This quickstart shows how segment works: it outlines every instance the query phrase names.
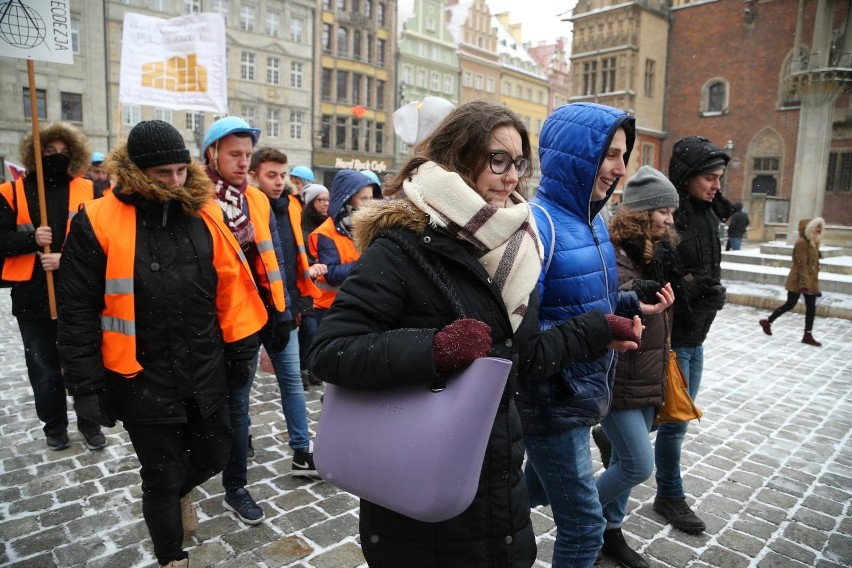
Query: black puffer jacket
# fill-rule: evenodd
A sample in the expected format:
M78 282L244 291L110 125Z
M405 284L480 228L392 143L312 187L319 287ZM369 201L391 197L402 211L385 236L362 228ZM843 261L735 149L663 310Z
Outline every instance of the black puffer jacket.
M493 343L491 356L509 359L514 363L489 439L475 500L467 510L455 518L439 523L423 523L362 500L360 515L361 545L371 568L424 568L529 567L535 561L536 551L527 495L521 474L523 456L522 427L512 398L519 369L531 377L552 373L589 354L589 337L612 337L602 313L592 312L540 335L538 328L538 300L536 292L530 299L526 316L514 334L499 291L468 246L445 231L428 226L426 216L404 201L376 202L363 207L356 216L354 233L362 250L381 230L392 228L427 260L439 259L446 270L448 283L466 309L466 315L491 326ZM419 267L392 239L379 235L363 253L358 266L346 280L319 330L309 356L312 372L328 382L358 389L378 389L404 383L434 383L438 378L431 347L434 334L456 318L448 302Z
M171 423L186 422L183 400L195 399L204 415L209 415L226 401L225 357L247 360L256 354L257 340L255 335L223 346L215 302L218 276L213 266L213 243L207 226L200 216L188 214L185 209L198 210L212 194L210 183L201 166L191 163L184 191L179 192L147 177L120 150L110 155L112 170L118 174L119 182L113 193L117 199L137 207L134 295L137 360L144 370L133 378L126 378L104 369L101 351L100 314L104 304L106 258L84 209L74 217L62 260L63 279L60 286L59 345L68 390L73 396L106 389L112 409L121 421L133 423Z

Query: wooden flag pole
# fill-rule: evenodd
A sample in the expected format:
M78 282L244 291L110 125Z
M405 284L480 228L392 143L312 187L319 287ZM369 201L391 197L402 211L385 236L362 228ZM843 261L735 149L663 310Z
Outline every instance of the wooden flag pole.
M44 185L44 177L42 163L42 154L40 136L39 117L38 113L34 67L33 61L28 58L27 63L33 139L40 219L41 219L40 227L49 226L47 214ZM50 315L52 319L57 319L57 310L53 275L52 271L45 271L46 277ZM51 253L50 245L44 245L43 253Z

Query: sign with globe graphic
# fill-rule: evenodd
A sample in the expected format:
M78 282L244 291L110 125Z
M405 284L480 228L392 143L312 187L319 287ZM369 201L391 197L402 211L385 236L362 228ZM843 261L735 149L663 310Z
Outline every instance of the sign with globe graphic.
M0 55L7 57L22 58L40 61L73 64L73 52L71 44L70 11L70 0L0 0Z

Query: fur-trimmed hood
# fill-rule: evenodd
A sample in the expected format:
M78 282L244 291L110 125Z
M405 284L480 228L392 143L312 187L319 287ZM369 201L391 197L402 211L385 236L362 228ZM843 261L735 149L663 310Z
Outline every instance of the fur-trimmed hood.
M40 143L42 148L51 141L59 139L63 141L68 148L70 160L68 171L69 176L74 177L84 174L88 170L90 165L91 151L86 136L77 128L67 123L57 122L52 124L40 127L39 133ZM28 172L36 172L34 147L32 134L30 131L21 141L19 147L20 160Z
M392 200L371 200L357 210L353 216L353 237L356 247L362 252L367 249L372 241L381 230L396 228L406 229L418 235L424 232L428 224L428 216L406 199L394 199Z
M808 241L810 245L816 248L819 248L821 238L819 237L815 238L817 227L824 231L825 223L824 219L820 216L815 218L810 218L800 219L798 227L800 237Z
M105 166L108 172L115 177L117 182L115 192L117 197L123 201L138 199L155 202L178 201L186 213L193 214L197 213L207 201L214 197L214 186L207 176L203 166L194 162L187 165L187 177L184 186L180 187L164 184L147 176L130 160L125 143L111 152L105 160Z

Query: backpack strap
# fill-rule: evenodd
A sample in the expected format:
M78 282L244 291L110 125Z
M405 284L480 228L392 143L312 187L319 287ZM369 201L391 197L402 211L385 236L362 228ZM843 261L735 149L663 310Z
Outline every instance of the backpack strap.
M550 245L546 261L544 265L544 273L546 274L551 263L555 250L555 227L552 218L547 210L539 204L533 202L529 202L529 205L538 209L543 213L547 220L550 228Z

